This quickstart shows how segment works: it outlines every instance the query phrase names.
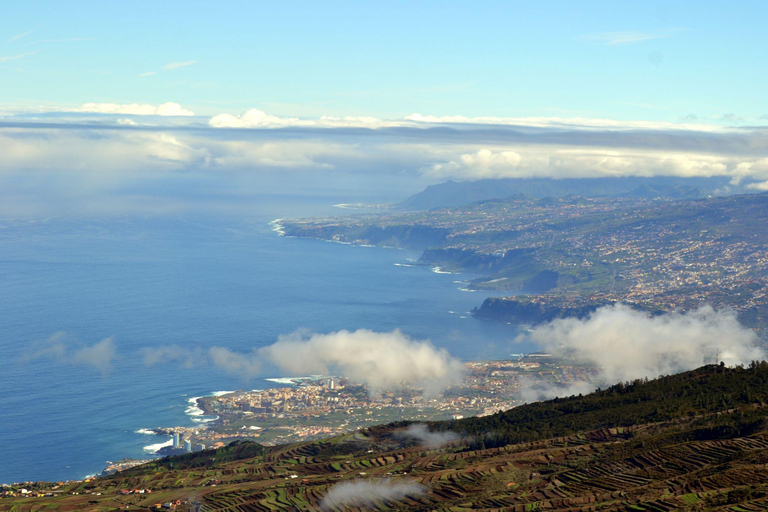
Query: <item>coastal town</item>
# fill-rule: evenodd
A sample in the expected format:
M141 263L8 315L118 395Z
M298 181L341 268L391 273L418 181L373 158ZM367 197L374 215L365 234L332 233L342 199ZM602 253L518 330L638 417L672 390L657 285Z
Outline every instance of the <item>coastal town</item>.
M213 421L193 427L167 427L151 429L156 435L173 437L173 444L160 450L160 454L169 455L220 447L237 439L250 439L265 445L272 445L323 438L375 425L405 420L420 421L455 419L472 416L484 416L512 408L527 401L520 391L541 386L568 387L576 383L593 383L597 369L577 366L555 359L547 354L529 354L506 360L466 362L466 378L462 384L448 389L440 396L425 396L421 389L405 388L372 396L364 386L336 376L315 376L290 379L291 385L262 390L240 391L197 399L197 403L207 416L216 417Z

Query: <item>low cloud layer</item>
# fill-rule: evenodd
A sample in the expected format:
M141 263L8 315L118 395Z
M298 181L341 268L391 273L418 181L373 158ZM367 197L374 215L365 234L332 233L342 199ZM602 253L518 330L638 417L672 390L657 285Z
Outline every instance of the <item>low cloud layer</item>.
M185 368L190 369L201 366L213 366L246 381L261 376L262 367L259 354L254 350L251 354L236 352L224 347L213 346L207 349L196 347L186 347L175 345L160 347L146 347L141 352L145 365L150 366L161 364L178 364Z
M110 114L122 114L131 115L150 116L154 115L159 116L194 116L193 112L183 108L180 104L172 102L168 102L159 105L141 104L87 103L71 111L76 112Z
M586 319L560 319L535 328L527 338L553 354L599 367L597 380L609 384L645 377L651 378L693 369L714 362L717 355L726 365L747 364L753 360L766 359L765 351L753 345L757 340L755 333L741 325L733 311L715 311L709 305L688 313L675 312L656 316L634 310L624 304L602 307ZM530 397L546 398L590 391L593 386L578 383L568 388L562 389L540 385L529 390Z
M382 501L400 501L407 497L413 497L425 494L427 490L425 486L411 481L395 481L388 479L378 480L361 480L339 483L331 487L321 502L321 508L325 510L333 508L356 507L363 507L370 506Z
M263 362L272 364L294 377L317 374L345 376L354 382L366 385L372 395L388 390L398 390L405 386L423 388L426 395L436 395L451 385L462 381L465 370L464 365L445 350L436 348L428 341L411 339L400 331L378 332L362 329L355 331L342 331L326 334L309 334L303 331L281 336L276 343L246 353L215 346L207 349L176 346L146 348L141 352L146 365L177 363L186 368L210 365L247 380L263 375Z
M451 442L457 441L461 438L458 434L449 431L441 432L430 432L427 424L413 424L402 431L395 433L396 437L404 439L415 439L419 441L420 445L430 449L434 449L439 448Z
M460 382L464 374L464 365L445 350L436 348L428 341L413 340L398 330L390 332L377 332L361 329L353 332L344 330L328 334L306 334L299 332L280 337L278 342L258 351L283 370L293 375L324 374L338 373L367 386L370 392L375 394L387 390L396 390L405 385L423 388L428 395L438 394L450 385Z
M716 124L672 123L576 118L510 118L412 115L402 119L324 116L316 119L278 116L254 108L239 114L217 114L205 120L178 103L170 102L159 105L91 103L68 109L41 107L37 110L0 113L0 215L43 211L45 215L80 210L144 209L150 196L155 208L195 206L200 194L185 194L186 189L205 183L204 190L222 198L262 193L265 181L279 183L280 193L315 192L318 184L359 184L359 190L378 190L383 182L401 195L384 200L399 200L431 184L449 179L468 180L487 178L577 178L634 176L721 177L756 190L768 190L768 138L763 127L730 127Z
M213 116L209 121L209 126L216 128L273 128L296 127L343 128L377 128L402 125L402 122L381 120L373 117L361 117L349 116L341 117L323 116L318 119L302 119L294 117L284 117L272 115L257 109L251 109L239 115L221 114Z
M58 332L46 340L34 345L31 350L23 359L27 361L42 358L52 359L60 363L83 366L89 366L95 368L105 375L112 370L112 363L116 355L116 350L113 338L109 337L91 345L85 345L74 340L63 332Z

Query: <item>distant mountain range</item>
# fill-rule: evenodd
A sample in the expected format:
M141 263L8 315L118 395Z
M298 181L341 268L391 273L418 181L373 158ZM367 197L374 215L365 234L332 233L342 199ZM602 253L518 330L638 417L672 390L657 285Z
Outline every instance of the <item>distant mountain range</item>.
M603 178L576 178L562 179L540 178L512 179L487 179L461 182L451 181L427 187L424 191L411 196L401 203L400 207L405 209L424 210L462 206L479 201L506 198L514 196L525 196L530 198L561 197L572 195L584 197L598 197L613 196L618 197L687 199L700 198L712 195L726 195L748 193L752 191L743 184L736 186L729 184L729 179L724 177L698 178L654 177L607 177Z

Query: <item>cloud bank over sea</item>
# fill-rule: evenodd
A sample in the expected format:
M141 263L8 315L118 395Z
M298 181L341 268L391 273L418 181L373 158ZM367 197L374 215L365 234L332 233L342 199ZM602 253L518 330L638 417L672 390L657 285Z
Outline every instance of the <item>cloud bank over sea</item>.
M365 329L353 331L343 330L325 334L310 333L302 330L282 336L273 344L245 353L216 346L205 349L178 346L146 347L142 352L145 365L178 364L189 369L199 366L213 366L246 381L264 375L265 365L270 364L293 376L301 376L311 374L344 376L356 383L364 384L373 396L385 391L397 391L405 386L422 388L427 396L435 396L451 385L460 383L466 373L463 363L443 349L437 348L427 340L415 340L396 330L389 332L377 332Z
M470 180L484 178L578 178L631 176L726 177L733 184L744 183L756 190L768 190L768 128L687 122L677 123L553 117L517 118L410 115L396 120L354 116L307 118L277 116L258 109L205 117L178 103L168 102L159 105L139 104L87 103L75 107L0 112L0 184L3 188L1 214L28 215L74 209L86 212L137 210L173 211L191 207L204 196L210 201L246 197L275 183L275 190L297 189L304 183L313 188L349 181L400 191L398 199L445 179Z

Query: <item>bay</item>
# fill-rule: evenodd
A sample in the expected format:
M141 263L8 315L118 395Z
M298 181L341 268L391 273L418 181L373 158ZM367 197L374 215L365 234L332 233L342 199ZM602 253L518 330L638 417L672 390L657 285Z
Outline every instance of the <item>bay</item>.
M463 360L492 359L535 348L512 344L518 332L513 326L474 319L467 312L486 296L461 290L463 275L436 273L424 266L412 266L418 252L355 246L277 236L269 224L275 217L351 213L332 208L333 202L309 201L304 197L266 201L245 215L179 215L7 220L0 222L0 446L5 460L0 465L0 482L76 479L101 471L107 460L145 456L144 447L165 439L137 432L143 428L193 424L188 399L220 390L259 389L275 385L262 379L281 375L278 369L266 367L262 378L246 380L204 364L183 365L173 361L147 366L142 353L146 348L222 346L242 353L274 343L280 335L303 329L322 333L363 328L379 331L398 329L415 339L427 339ZM77 362L76 351L110 338L116 355L107 369Z

